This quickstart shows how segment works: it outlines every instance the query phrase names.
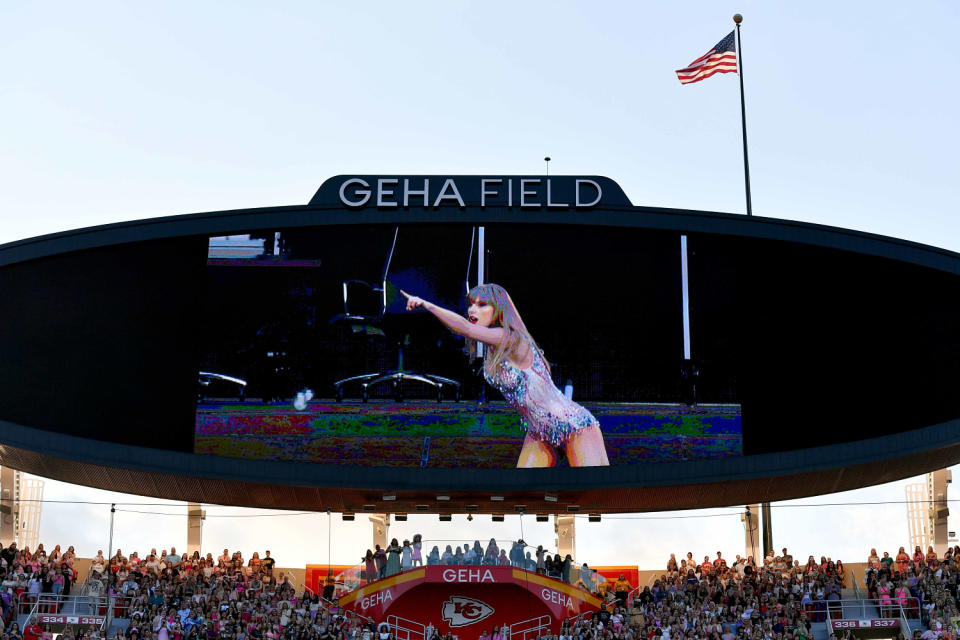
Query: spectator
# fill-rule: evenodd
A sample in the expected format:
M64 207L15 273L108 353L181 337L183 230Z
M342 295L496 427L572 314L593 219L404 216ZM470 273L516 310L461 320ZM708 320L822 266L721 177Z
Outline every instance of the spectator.
M468 565L473 565L478 564L476 551L471 547L465 544L464 562Z
M373 582L376 578L377 574L376 566L373 553L369 548L365 555L361 560L365 565L365 573L366 583L369 584Z
M523 567L523 550L525 545L522 540L512 543L509 556L510 564L514 567Z
M579 573L579 578L577 582L577 585L589 592L592 593L596 591L596 585L593 580L592 570L588 567L587 563L582 563Z
M559 579L562 579L564 562L560 555L556 554L553 558L552 564L547 568L548 572L548 576Z
M712 562L710 560L709 556L704 556L704 560L700 567L701 575L709 575L712 570L713 566Z
M414 535L412 550L412 566L414 567L423 565L423 561L421 553L422 549L422 535L418 533Z
M374 556L378 574L378 579L383 579L386 575L386 564L387 566L386 552L377 544L375 548Z
M324 600L329 602L334 599L334 595L336 583L334 576L330 573L328 573L325 580L324 584L323 595Z
M474 564L479 565L483 563L484 556L484 552L479 540L475 540L472 548L475 560L474 559Z
M629 581L625 578L625 574L621 573L614 585L614 592L617 602L622 606L626 606L627 600L631 587Z
M562 562L560 571L562 580L568 584L572 584L573 582L572 578L573 562L571 554L567 554Z
M491 538L486 548L484 556L483 564L488 565L495 565L499 563L499 559L500 551L494 538Z
M910 565L910 556L905 552L905 548L901 546L895 559L897 565L898 571L902 574L906 574L907 570Z
M181 556L176 553L175 547L171 547L170 553L163 558L163 561L168 564L172 568L178 568L181 563Z
M12 542L9 547L5 548L0 551L0 558L5 562L7 567L13 567L14 561L18 551L16 542Z
M438 546L434 546L428 555L427 560L427 565L436 565L440 564L441 560Z
M32 617L28 622L23 631L23 640L42 640L43 630L38 623L36 617Z
M400 561L401 549L396 538L393 538L386 550L387 558L386 576L392 576L398 574L400 571Z
M894 562L894 559L890 557L889 552L883 551L883 556L880 560L880 564L881 566L880 570L888 576L892 576L892 566Z

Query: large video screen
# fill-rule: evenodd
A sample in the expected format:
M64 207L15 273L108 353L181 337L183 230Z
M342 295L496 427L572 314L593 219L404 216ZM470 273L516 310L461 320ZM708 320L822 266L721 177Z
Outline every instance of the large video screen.
M736 304L737 272L706 239L689 239L676 232L578 225L423 225L403 224L306 227L209 239L199 325L200 371L193 450L200 454L333 465L445 468L491 468L622 465L739 456L744 452L738 384L738 332L730 326ZM698 245L709 260L698 259Z

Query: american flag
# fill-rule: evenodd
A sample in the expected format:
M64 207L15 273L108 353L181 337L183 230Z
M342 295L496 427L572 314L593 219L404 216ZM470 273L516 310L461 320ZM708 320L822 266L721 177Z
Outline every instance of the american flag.
M716 73L737 73L737 64L733 30L728 35L719 42L708 52L695 60L685 68L676 71L681 84L693 83L708 78Z

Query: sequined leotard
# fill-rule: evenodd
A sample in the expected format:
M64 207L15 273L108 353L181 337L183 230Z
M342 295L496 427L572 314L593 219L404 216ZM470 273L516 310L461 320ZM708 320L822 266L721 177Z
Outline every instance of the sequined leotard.
M501 392L509 404L519 412L526 431L536 439L556 447L564 445L575 432L597 422L596 418L586 409L566 397L553 383L540 353L531 345L533 363L528 369L519 369L504 358L493 377L484 369L484 378L493 386ZM486 357L490 357L491 349L487 349Z

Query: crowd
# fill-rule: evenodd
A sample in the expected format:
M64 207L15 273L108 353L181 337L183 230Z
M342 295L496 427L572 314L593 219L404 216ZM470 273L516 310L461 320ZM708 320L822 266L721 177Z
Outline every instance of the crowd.
M319 596L307 590L298 596L289 576L276 569L276 561L267 550L262 558L256 551L248 561L238 552L230 553L226 548L220 557L180 554L172 547L159 553L154 549L143 557L133 552L127 558L120 549L108 559L100 551L92 560L86 582L89 592L109 597L114 617L129 619L129 625L114 636L120 640L335 640L358 637L365 621L348 613L333 613L323 605ZM47 556L40 546L35 552L19 551L13 546L0 551L0 572L4 586L4 616L0 623L0 637L4 640L53 640L49 625L40 626L32 619L21 631L16 620L14 604L18 601L28 604L44 594L69 593L69 588L77 579L73 561L73 548L61 555L59 546ZM100 628L66 627L57 640L104 640ZM55 589L50 576L56 573L66 579ZM105 604L94 614L106 614Z
M521 539L511 543L509 550L500 547L492 537L484 548L479 540L462 545L446 545L442 554L438 545L434 545L426 557L426 565L459 566L510 566L522 568L562 580L570 584L576 584L592 592L603 579L584 562L578 569L569 553L563 558L558 554L550 554L540 545L535 550ZM405 539L401 545L395 537L385 549L375 544L375 550L368 549L361 559L363 570L363 579L368 584L376 580L391 576L424 564L423 541L420 534L416 534L412 542Z
M868 597L877 600L884 615L895 615L896 607L909 601L919 616L932 634L954 634L960 618L960 606L958 602L958 574L960 570L960 546L949 548L942 558L930 546L925 554L918 545L911 556L901 546L896 556L892 557L886 551L881 558L872 548L867 560L865 580Z
M16 543L12 543L9 547L0 549L0 605L2 609L2 624L6 625L13 617L15 602L21 601L34 602L43 594L69 594L78 577L74 565L76 556L73 545L63 552L59 544L48 553L40 543L34 551L27 547L19 550Z
M841 590L852 581L840 561L809 556L805 563L793 558L785 549L756 563L751 555L727 561L719 552L698 562L691 552L679 560L672 554L660 576L638 591L624 579L594 583L597 574L584 565L577 570L569 559L552 558L539 547L531 553L521 539L501 550L493 539L483 548L478 542L441 554L436 546L423 558L421 537L406 545L392 544L384 551L386 572L414 565L414 544L422 552L417 564L503 564L523 566L592 590L604 599L605 606L598 614L565 621L560 640L811 640L811 622L822 619L830 606L840 615ZM220 557L179 554L172 547L169 552L153 550L142 559L135 552L127 557L119 550L109 559L98 553L91 564L88 582L113 598L116 613L130 621L119 640L377 640L383 633L370 621L329 606L310 590L297 595L295 585L278 570L270 552L245 560L240 553L224 551ZM960 546L940 557L930 552L869 554L863 596L878 599L883 615L899 615L898 603L912 608L927 627L922 640L955 640L954 631L958 618L957 589ZM18 550L15 545L0 551L4 614L0 629L3 640L53 640L49 630L31 623L22 631L10 614L15 599L35 600L41 594L67 593L77 579L73 551ZM505 630L492 629L467 632L462 640L509 640ZM68 629L60 640L101 640L99 629ZM429 640L442 640L434 629ZM378 576L380 569L373 555L373 568Z
M608 607L593 617L571 620L560 633L563 640L686 640L691 639L728 640L806 640L812 637L811 622L824 620L829 607L837 617L842 617L841 592L850 581L842 562L823 557L818 561L812 555L803 564L784 549L780 555L771 553L759 564L751 557L738 556L729 564L719 551L714 559L707 555L699 564L690 553L678 562L672 554L661 577L629 598L617 587L615 593L607 595ZM955 547L939 558L930 548L926 554L916 550L911 558L902 549L894 558L871 551L864 580L866 592L861 596L877 600L880 615L899 617L899 604L905 607L906 616L920 617L926 630L913 633L924 640L955 640L959 621L957 581L960 547ZM839 636L851 636L849 631L839 632Z

